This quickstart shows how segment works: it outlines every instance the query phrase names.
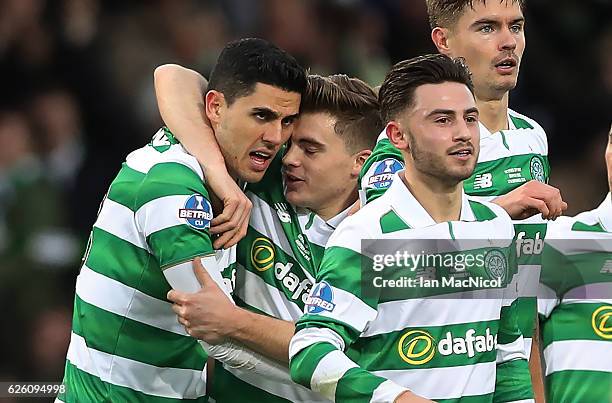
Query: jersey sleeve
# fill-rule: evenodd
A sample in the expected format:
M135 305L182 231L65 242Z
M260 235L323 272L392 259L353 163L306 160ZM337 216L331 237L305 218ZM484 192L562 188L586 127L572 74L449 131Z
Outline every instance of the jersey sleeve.
M518 291L516 287L516 282L512 281L504 291L500 316L499 330L497 338L496 375L495 389L493 402L527 402L534 401L533 392L525 347L524 339L519 326L519 304ZM516 258L511 256L512 265L516 266ZM516 269L511 271L516 273Z
M198 256L210 255L214 253L211 237L209 230L213 214L208 192L198 174L186 165L175 162L168 162L155 165L149 171L140 186L136 202L135 216L137 228L144 237L150 251L160 268L164 269L190 260Z
M361 190L365 192L366 204L381 196L390 186L393 179L394 173L404 168L404 161L401 152L394 146L391 143L387 137L381 134L372 153L363 166L359 178L359 186Z
M289 351L291 376L294 381L321 394L326 398L338 402L385 402L392 401L406 389L386 379L369 372L360 367L345 354L346 349L355 342L371 320L375 319L377 312L377 297L363 295L361 264L364 257L353 249L342 245L342 238L347 237L355 238L354 228L343 223L332 237L337 242L326 249L321 268L317 271L316 281L307 300L304 314L296 323L296 332L291 341Z

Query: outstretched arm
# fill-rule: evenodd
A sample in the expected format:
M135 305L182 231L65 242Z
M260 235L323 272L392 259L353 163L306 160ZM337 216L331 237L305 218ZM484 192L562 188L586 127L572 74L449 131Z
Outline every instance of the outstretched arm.
M154 73L155 88L157 101L161 116L165 123L182 144L198 161L204 170L207 183L215 194L223 203L224 207L223 212L212 221L211 234L221 234L213 243L216 249L231 247L246 235L252 204L228 173L220 150L205 113L204 102L204 96L208 82L202 75L194 71L175 64L167 64L157 68Z

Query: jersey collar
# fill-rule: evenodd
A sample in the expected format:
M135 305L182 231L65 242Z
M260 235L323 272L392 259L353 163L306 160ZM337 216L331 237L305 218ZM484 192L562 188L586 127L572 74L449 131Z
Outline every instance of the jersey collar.
M384 196L390 197L391 206L402 219L413 228L419 228L438 224L435 221L413 195L399 176L401 170L394 174L392 183ZM471 209L467 196L462 187L462 204L460 217L460 221L475 221L475 217Z
M480 137L483 138L490 136L495 133L493 133L479 121ZM507 118L508 130L516 130L516 128L510 116L510 111L511 111L508 107L507 114Z

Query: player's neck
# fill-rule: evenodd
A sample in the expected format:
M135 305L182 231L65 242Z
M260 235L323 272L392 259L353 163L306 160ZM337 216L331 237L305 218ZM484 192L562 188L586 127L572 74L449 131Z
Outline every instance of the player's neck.
M421 174L415 169L407 169L400 173L401 178L412 194L423 207L436 223L459 220L461 212L462 200L462 182L456 185L451 185L442 183L435 178Z
M356 188L349 190L351 191L340 195L329 202L328 204L317 209L311 209L312 211L325 221L328 221L336 216L345 210L356 202L358 198L357 188Z
M492 133L508 129L508 92L506 92L501 99L483 99L476 97L476 101L479 112L479 118L481 123Z

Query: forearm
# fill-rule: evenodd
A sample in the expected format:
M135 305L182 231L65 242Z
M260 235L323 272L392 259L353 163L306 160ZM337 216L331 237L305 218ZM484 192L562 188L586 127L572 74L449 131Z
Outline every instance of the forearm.
M289 362L289 343L295 331L295 326L293 322L282 320L248 311L244 309L238 308L234 320L235 324L229 336L233 340L248 347L250 349L258 352L268 357L286 364Z
M539 330L539 325L536 321L536 330L533 335L531 347L531 352L529 362L529 366L535 399L536 403L545 403L545 393L541 358L540 353Z
M155 69L154 76L156 97L161 116L164 122L190 154L196 157L205 170L217 169L225 164L213 132L206 117L204 100L206 88L208 83L204 77L195 71L173 64L166 64Z

